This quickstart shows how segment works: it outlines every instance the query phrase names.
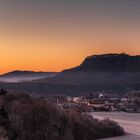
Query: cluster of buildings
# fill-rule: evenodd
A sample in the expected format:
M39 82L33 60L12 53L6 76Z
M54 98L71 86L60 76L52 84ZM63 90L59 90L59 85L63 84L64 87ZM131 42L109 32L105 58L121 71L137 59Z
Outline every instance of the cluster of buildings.
M57 103L61 108L68 109L74 109L81 112L101 111L118 111L135 112L140 112L140 109L137 105L136 107L135 101L132 97L131 99L128 97L120 97L120 96L116 94L112 94L96 93L97 94L87 96L83 96L71 97L63 95L55 96L53 97L53 101Z

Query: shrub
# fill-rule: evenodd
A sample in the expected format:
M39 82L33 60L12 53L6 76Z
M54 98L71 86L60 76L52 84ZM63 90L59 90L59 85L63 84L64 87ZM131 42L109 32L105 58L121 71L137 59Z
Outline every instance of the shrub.
M99 121L98 125L98 129L99 135L98 134L97 138L105 138L117 136L124 135L124 131L123 128L120 127L116 122L108 120L109 119L105 119L107 120Z
M4 131L7 135L10 140L92 140L101 138L110 137L121 135L125 134L124 133L123 129L115 122L108 120L99 121L91 116L86 114L82 114L78 113L73 110L66 111L62 109L61 109L56 105L52 103L50 103L46 100L42 100L39 98L35 98L27 96L29 95L24 94L20 95L16 94L8 94L3 98L4 106L3 111L8 114L6 118L4 115L1 115L5 113L0 114L0 128L3 128Z
M117 136L124 135L124 131L116 122L108 120L98 121L98 120L93 118L92 116L88 115L80 115L80 117L75 120L74 127L74 136L75 140L91 140L105 138Z

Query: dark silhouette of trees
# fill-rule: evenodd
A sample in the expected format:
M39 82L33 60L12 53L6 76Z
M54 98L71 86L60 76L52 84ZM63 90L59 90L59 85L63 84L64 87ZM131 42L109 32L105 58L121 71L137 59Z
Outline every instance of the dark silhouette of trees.
M1 89L0 92L0 96L6 95L7 93L7 91L3 89Z
M103 121L99 121L95 119L89 115L79 113L74 110L65 111L64 109L60 109L56 104L50 103L49 104L48 100L43 100L40 98L29 97L28 95L24 94L10 93L5 96L0 98L3 98L4 105L1 107L0 112L0 132L1 134L1 129L7 139L14 140L95 140L93 139L108 137L120 135L124 134L124 133L123 129L114 122L108 121L110 120Z

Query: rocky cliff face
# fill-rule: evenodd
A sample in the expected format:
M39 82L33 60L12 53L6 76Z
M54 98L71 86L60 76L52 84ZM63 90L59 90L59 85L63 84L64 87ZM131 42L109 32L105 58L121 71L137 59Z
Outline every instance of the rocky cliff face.
M95 55L87 57L80 66L70 69L69 69L62 72L140 72L140 56L132 56L125 54L104 54L102 55Z

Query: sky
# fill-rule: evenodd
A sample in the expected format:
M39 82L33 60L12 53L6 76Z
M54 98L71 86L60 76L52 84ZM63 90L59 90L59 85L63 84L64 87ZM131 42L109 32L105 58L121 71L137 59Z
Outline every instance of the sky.
M23 70L46 71L60 71L64 69L73 67L79 65L83 60L87 56L95 54L110 53L119 53L124 52L133 55L139 55L140 53L140 0L0 0L0 73L3 73L14 70Z

